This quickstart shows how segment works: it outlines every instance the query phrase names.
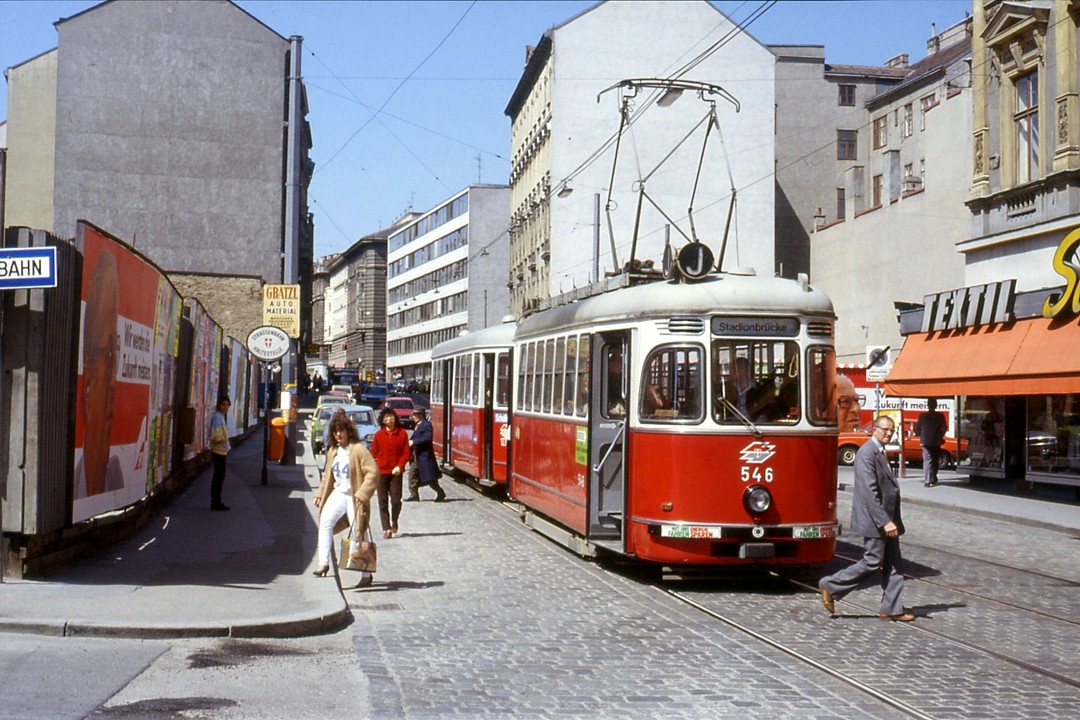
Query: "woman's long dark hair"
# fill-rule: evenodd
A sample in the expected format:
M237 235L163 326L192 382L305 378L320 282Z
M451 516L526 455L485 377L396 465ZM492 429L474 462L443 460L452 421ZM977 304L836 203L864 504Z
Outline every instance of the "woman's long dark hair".
M338 411L333 416L329 424L328 443L328 447L334 447L338 445L336 434L337 431L343 429L347 432L348 438L350 443L359 443L360 439L358 431L353 421L344 412Z

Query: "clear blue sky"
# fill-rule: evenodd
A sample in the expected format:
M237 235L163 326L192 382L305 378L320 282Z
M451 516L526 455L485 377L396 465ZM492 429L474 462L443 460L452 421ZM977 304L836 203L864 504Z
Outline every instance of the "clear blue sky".
M423 212L474 182L506 183L509 170L510 120L502 113L522 71L526 45L535 44L546 29L566 21L595 3L577 0L528 1L358 2L298 2L242 0L237 4L281 35L304 37L303 72L308 90L316 169L309 194L316 225L316 257L345 249L360 237L386 226L411 207ZM827 63L877 65L905 51L913 61L923 58L932 23L940 32L971 13L972 0L885 0L809 1L781 0L747 29L759 42L824 45ZM56 46L55 21L98 4L82 0L0 0L0 68L16 65ZM713 2L734 22L745 22L763 3L759 0ZM6 117L6 82L0 89L0 117Z

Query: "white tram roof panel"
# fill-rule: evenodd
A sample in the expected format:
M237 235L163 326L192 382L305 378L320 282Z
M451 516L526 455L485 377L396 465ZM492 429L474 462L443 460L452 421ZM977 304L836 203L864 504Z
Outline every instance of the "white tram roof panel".
M475 350L483 348L501 348L511 346L517 326L513 321L505 321L501 324L475 331L464 333L455 338L440 343L433 348L432 353L433 359L455 354L464 350Z
M518 323L517 338L617 320L692 314L746 314L767 315L802 314L835 318L832 301L825 293L797 280L728 273L693 282L661 281L624 288L597 295L527 316Z

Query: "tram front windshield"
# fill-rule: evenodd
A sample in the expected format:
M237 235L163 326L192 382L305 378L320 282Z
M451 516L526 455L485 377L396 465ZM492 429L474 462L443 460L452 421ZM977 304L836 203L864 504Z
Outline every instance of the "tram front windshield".
M800 359L798 343L788 340L749 340L719 339L712 342L712 355L713 419L720 424L796 424L800 418Z

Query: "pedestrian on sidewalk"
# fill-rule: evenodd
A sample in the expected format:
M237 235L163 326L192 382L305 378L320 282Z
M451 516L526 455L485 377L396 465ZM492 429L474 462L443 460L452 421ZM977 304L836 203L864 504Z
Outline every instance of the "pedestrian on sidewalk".
M329 424L330 433L321 483L315 495L314 504L320 509L318 535L316 576L325 576L329 571L333 535L348 528L353 528L353 543L362 543L370 523L370 500L377 486L378 470L374 459L360 439L358 431L352 420L343 412L334 415ZM363 572L359 584L370 585L372 581L371 573Z
M224 394L219 396L215 412L210 423L210 448L213 467L213 472L211 484L211 511L229 511L230 507L222 503L222 492L226 471L226 459L231 448L229 439L226 415L231 405L230 398Z
M435 502L445 501L445 494L439 483L440 472L433 448L433 428L424 408L417 406L413 412L415 427L410 442L412 461L409 477L409 495L405 501L420 501L419 489L421 485L430 486L436 493Z
M938 474L940 466L941 450L947 430L947 423L942 413L937 412L937 400L931 397L928 401L928 410L920 414L914 427L914 432L919 435L922 447L924 480L924 487L932 487L938 485Z
M904 533L899 486L888 462L885 446L894 431L894 421L887 416L879 416L875 421L871 439L861 447L856 455L854 489L850 524L853 531L864 536L864 555L859 561L832 575L822 578L819 584L823 604L832 615L835 611L835 602L854 590L864 579L880 571L883 594L880 605L879 618L905 622L913 621L916 617L903 608L904 579L899 538Z
M384 538L388 539L399 531L398 523L402 501L402 487L403 471L410 458L409 438L407 432L400 426L398 418L394 410L388 407L381 411L379 417L380 429L375 433L371 447L371 453L374 457L378 467L379 479L377 488L380 518Z

